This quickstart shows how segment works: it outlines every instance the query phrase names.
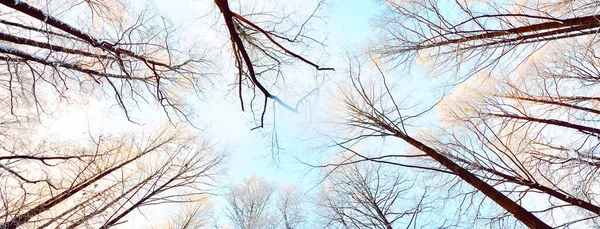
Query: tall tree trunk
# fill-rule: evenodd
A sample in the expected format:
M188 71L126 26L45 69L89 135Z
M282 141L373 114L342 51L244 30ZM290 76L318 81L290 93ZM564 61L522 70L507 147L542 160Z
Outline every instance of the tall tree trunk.
M434 149L409 136L385 123L375 118L371 118L371 120L384 129L393 133L395 137L399 138L423 152L427 155L441 164L478 190L498 204L520 221L531 228L552 228L530 212L497 190L492 186L488 184L469 171L461 167L447 157L439 153Z

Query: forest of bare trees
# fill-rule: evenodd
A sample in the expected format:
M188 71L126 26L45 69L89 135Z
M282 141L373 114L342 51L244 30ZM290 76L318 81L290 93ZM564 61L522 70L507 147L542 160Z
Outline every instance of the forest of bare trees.
M371 61L378 71L374 75L381 78L381 86L365 85L366 81L360 72L352 72L352 89L345 94L350 116L348 124L362 131L345 144L381 136L401 140L424 154L419 156L434 168L451 175L449 185L456 186L464 182L470 184L474 191L466 189L457 194L466 200L470 199L466 209L473 208L476 215L498 223L508 216L519 221L508 226L515 227L521 223L532 228L564 227L575 225L579 227L596 225L600 211L596 193L598 161L596 148L598 137L594 79L597 74L595 51L595 28L599 25L595 13L595 2L530 2L508 5L498 2L407 2L390 3L391 13L382 19L389 33L384 44L376 49L375 53L395 70L409 68L416 59L432 71L443 76L451 89L449 95L437 98L419 110L415 109L417 103L397 97L391 87L394 76L381 67L380 61ZM440 123L431 128L429 137L415 132L414 120L436 111ZM366 156L364 160L376 159L381 163L390 163L396 160L379 159L415 156L404 154L394 154L376 158ZM491 200L503 209L496 215L489 215L491 211L481 211L482 206L491 205ZM448 8L455 9L460 13L444 13Z
M199 2L201 10L182 21L183 9L167 10L150 1L104 0L34 0L28 1L0 0L0 148L0 228L130 228L140 221L159 228L383 228L600 228L600 62L597 52L600 27L600 2L589 0L498 1L372 0L377 10L360 48L328 38L337 36L334 8L353 3L339 0L290 2L218 0ZM245 160L242 167L228 163L249 155L272 164L285 175L267 172ZM90 112L105 121L96 124L88 112L82 124L66 113L91 106L102 107ZM248 132L236 133L232 118L242 118ZM226 144L254 140L252 149L236 149ZM218 117L231 125L215 127L206 117ZM219 113L218 108L232 105L240 115ZM229 137L226 141L215 140L213 131ZM281 161L295 161L291 167Z

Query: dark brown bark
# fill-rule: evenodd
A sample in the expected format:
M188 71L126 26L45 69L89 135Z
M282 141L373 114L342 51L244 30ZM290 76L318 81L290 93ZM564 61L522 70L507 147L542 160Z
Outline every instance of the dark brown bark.
M373 206L378 216L382 221L387 229L393 229L393 226L392 228L391 224L383 212L378 205L378 204L373 201L371 203Z
M138 208L143 205L146 201L160 193L164 191L164 188L170 184L172 182L178 178L174 177L170 179L170 180L146 195L124 211L113 219L107 222L102 226L98 229L106 229L111 227L118 223L120 220L134 210Z
M510 95L508 96L500 96L502 97L511 99L527 101L545 104L555 105L571 109L575 109L600 115L600 110L592 108L577 105L568 103L562 102L562 100L557 101L551 98L547 99L543 99L531 97L516 96Z
M371 117L371 120L376 124L386 130L391 132L395 137L399 138L428 155L430 157L438 162L448 169L453 172L463 180L471 185L486 196L501 206L510 213L517 219L526 225L531 228L552 228L530 212L497 190L492 186L488 184L467 170L461 167L457 164L447 157L439 153L434 149L409 136L387 124L380 121L375 118Z
M103 207L95 211L88 214L67 227L64 229L73 229L90 219L97 215L98 215L105 211L109 208L114 207L120 200L124 198L130 193L135 191L139 191L139 188L144 185L148 182L154 177L152 176L148 176L148 177L134 186L130 188L119 196ZM117 185L118 183L114 184Z
M262 53L272 59L281 64L281 60L278 59L277 55L271 55L275 52L261 47L265 45L259 41L250 41L241 37L238 30L248 30L245 32L260 35L264 35L268 41L265 41L266 45L273 45L280 49L283 53L312 66L318 71L335 70L332 68L320 67L319 65L290 50L273 38L278 38L286 40L289 42L295 42L273 32L265 30L253 22L234 12L229 7L228 0L214 0L223 16L224 21L229 33L235 59L237 65L239 78L238 83L238 87L242 87L241 83L242 81L243 68L245 68L247 75L252 83L265 97L261 117L260 125L252 129L262 128L264 123L264 116L266 111L267 101L269 99L273 100L286 109L293 112L298 112L298 102L295 107L288 104L268 90L257 77L254 66L254 62L248 53L247 47L258 49ZM242 92L240 88L239 93L240 100L242 100ZM247 46L243 43L247 41ZM242 102L242 111L243 109L243 100ZM302 97L299 101L303 101Z
M8 222L0 226L0 228L11 229L15 229L28 221L39 214L48 210L60 203L66 200L75 194L99 180L115 171L136 160L161 146L163 144L160 144L141 153L137 156L99 174L85 181L80 183L69 189L42 203L22 214L15 217Z
M268 98L272 98L273 96L257 79L254 70L251 59L245 48L244 44L242 40L235 29L235 26L233 21L234 13L230 9L227 0L215 0L215 3L219 8L222 14L229 32L231 39L241 54L252 81L259 90ZM237 50L233 50L234 52Z
M600 214L600 206L597 206L587 201L568 195L562 193L554 189L540 184L532 181L526 180L513 176L491 169L487 168L465 160L457 157L452 157L453 159L461 162L467 164L475 169L479 169L490 173L500 177L504 179L509 182L529 187L535 189L539 190L547 194L565 202L569 203L587 210L595 214Z
M522 116L509 114L504 114L486 113L485 115L493 116L496 117L512 119L521 120L532 122L536 122L541 123L557 126L574 129L586 133L592 133L600 136L600 129L582 125L570 123L565 121L553 119L549 119L535 118L526 116Z
M117 59L107 55L102 55L96 54L81 50L68 48L57 45L53 45L45 42L40 42L38 41L12 35L0 32L0 40L6 41L18 44L26 45L49 50L54 51L72 54L81 55L81 56L97 58L102 59L110 59L115 60Z
M413 48L417 50L443 46L445 45L454 44L478 40L484 40L506 36L516 36L515 38L496 41L491 43L492 44L508 43L513 41L547 37L559 34L565 34L576 31L583 31L600 27L600 15L589 16L572 18L562 20L558 19L554 21L524 26L505 30L489 32L485 32L482 34L475 35L438 42L433 42L430 44L419 45ZM590 33L581 32L581 35L585 35ZM510 15L493 15L496 16L512 16ZM534 41L539 43L539 40Z
M73 207L54 217L47 222L37 227L37 229L42 229L46 228L50 225L57 221L59 219L63 218L69 214L71 214L77 210L84 208L85 208L85 206L89 204L89 203L102 195L106 194L108 191L119 185L120 185L120 183L116 183L102 190L103 191L98 192L92 196L88 197L86 201Z
M119 48L112 44L106 42L100 41L92 36L77 29L52 16L33 6L21 1L5 0L0 0L0 4L2 4L27 15L63 31L84 41L95 47L115 53L117 55L124 55L132 57L136 59L141 60L153 65L170 68L172 67L163 63L148 59L142 56L137 55L129 50Z

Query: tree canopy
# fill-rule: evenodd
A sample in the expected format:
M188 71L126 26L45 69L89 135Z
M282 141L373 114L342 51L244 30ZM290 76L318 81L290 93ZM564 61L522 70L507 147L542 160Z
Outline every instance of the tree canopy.
M36 0L26 1L0 0L0 191L0 228L126 228L136 226L170 228L401 228L596 228L600 223L600 86L599 56L600 2L588 0L574 1L561 0L525 1L372 0L370 10L352 2L333 0L295 1L175 1L166 3L138 0ZM366 39L360 43L345 43L353 38L345 30L354 30ZM358 18L370 13L370 28L359 27ZM353 10L341 14L336 9Z

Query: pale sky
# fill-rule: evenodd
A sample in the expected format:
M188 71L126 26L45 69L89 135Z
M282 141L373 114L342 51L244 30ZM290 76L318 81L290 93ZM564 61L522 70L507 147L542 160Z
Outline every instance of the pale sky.
M331 144L328 139L323 137L322 133L335 136L338 127L329 123L332 117L340 116L339 89L347 82L348 72L348 54L358 54L377 41L377 32L374 28L373 19L383 7L380 0L347 0L329 1L322 11L326 22L325 31L319 31L317 35L325 39L327 54L309 50L307 58L317 60L321 65L336 68L335 72L324 73L325 82L317 95L310 98L311 108L296 114L277 107L276 117L277 133L282 149L278 155L272 155L271 125L262 130L250 131L255 124L250 113L241 111L237 95L229 92L231 83L235 80L229 45L220 17L213 7L213 2L209 0L157 0L150 3L183 31L180 42L198 42L211 54L223 57L211 59L218 66L225 66L211 78L215 85L208 86L202 98L191 98L197 116L192 117L192 121L202 129L201 133L228 153L225 169L226 173L221 178L221 194L225 194L229 185L239 184L245 178L254 175L278 185L296 185L307 194L307 201L317 190L321 171L310 168L298 161L320 164L330 160L339 150L322 152L325 144ZM58 136L62 140L67 141L89 136L87 131L97 135L105 133L123 133L131 131L148 131L168 120L157 106L143 104L139 111L129 110L141 126L127 121L119 107L111 107L97 99L91 98L85 106L72 105L67 112L57 113L57 120L46 125L47 129L40 129L40 134ZM118 226L121 228L158 226L180 209L173 206L146 207L128 217L129 221ZM367 143L356 147L371 153L398 153L406 148L404 143L391 140L382 145L372 146ZM214 215L219 217L219 226L226 226L228 222L222 213L227 204L223 198L218 196L211 199L214 205ZM417 77L403 78L394 77L398 82L392 84L410 83L413 88L431 88L430 80ZM306 0L285 1L285 7L291 7L301 12L312 12L315 2L308 4ZM420 101L431 101L430 91L422 90L417 93L413 91L401 91L402 95L415 97ZM303 78L310 91L312 76L300 73L287 78ZM281 97L295 103L293 96L288 93ZM274 2L258 0L257 7ZM307 211L312 211L312 203L306 202ZM365 76L376 73L371 69L365 71ZM425 123L436 116L432 116L419 121ZM267 122L272 122L272 114L266 117ZM419 188L415 187L414 192L421 193ZM417 75L423 74L415 69ZM303 66L309 70L311 66Z
M247 177L254 175L278 185L295 184L307 193L307 198L312 198L312 194L319 189L318 184L321 170L313 170L297 161L319 164L330 160L339 150L328 150L323 154L323 145L332 143L320 134L334 135L339 127L323 122L340 115L339 98L339 82L347 83L348 71L347 53L355 54L363 51L377 40L377 33L373 25L373 17L377 15L382 7L380 0L345 0L343 1L331 1L323 9L327 26L322 35L327 37L326 43L327 54L316 57L323 66L334 67L336 71L323 74L326 80L317 96L310 98L312 108L297 114L278 108L276 116L277 134L282 150L275 158L271 151L271 127L267 126L264 130L250 131L255 126L250 113L241 111L237 95L228 91L222 84L215 83L201 99L194 102L198 116L193 121L201 127L209 140L216 143L228 152L225 169L226 173L221 179L222 195L227 191L227 186L237 184ZM211 1L171 0L158 0L153 3L162 13L176 24L181 24L185 32L182 37L196 43L200 39L210 52L221 52L225 59L215 59L218 65L225 66L222 73L215 75L213 81L231 83L234 67L230 57L230 50L222 47L229 42L218 39L228 36L222 30L221 24L213 24L220 15L215 13ZM105 107L98 101L92 100L87 107L75 107L50 126L50 130L66 139L87 136L88 126L91 133L120 132L135 130L147 130L166 120L160 109L145 104L134 117L145 125L141 126L128 122L117 107ZM158 208L147 207L131 216L128 222L119 226L121 228L160 225L166 217L174 214L179 208L162 206ZM406 148L403 142L388 141L384 144L390 147L362 145L357 147L371 153L398 153ZM214 205L214 214L219 217L220 226L229 225L223 214L226 203L222 197L213 197L212 201ZM398 80L398 84L409 81L413 88L428 88L429 80L412 77L407 79ZM286 6L303 5L298 10L313 10L314 5L305 4L305 0L286 1ZM420 92L408 91L400 92L425 101L430 100L427 91ZM307 201L307 211L312 211L312 204ZM272 115L267 115L267 122L272 122ZM375 72L366 70L366 76ZM421 193L419 188L415 187L414 192ZM107 111L113 111L107 117Z
M312 122L325 116L318 111L332 102L331 93L336 89L336 85L327 85L312 100L316 102L313 111L296 114L277 108L276 122L278 135L283 148L280 155L274 158L272 154L270 129L250 131L255 124L251 121L251 114L240 110L238 98L235 93L230 93L217 83L201 100L196 102L198 115L193 122L199 123L204 132L211 140L224 148L228 153L226 170L227 174L221 177L223 187L239 183L244 179L252 175L263 177L268 181L279 185L296 184L305 192L315 191L320 170L312 170L297 162L297 158L317 163L325 160L314 150L320 150L310 138L317 135L319 125ZM141 112L133 110L133 117L144 125L140 126L127 121L118 107L108 107L99 100L91 98L88 105L71 105L67 111L56 113L56 120L45 122L44 127L38 131L41 136L57 136L62 142L88 137L88 131L94 134L109 133L122 133L134 130L147 130L167 120L158 108L142 104ZM343 70L347 64L345 58L346 51L357 52L365 48L370 39L374 39L371 19L377 12L380 2L367 0L331 1L323 9L327 23L326 40L328 56L314 57L326 65L340 70L326 74L329 84L337 77L345 77ZM181 36L194 42L196 38L202 41L210 51L223 49L223 55L231 55L228 49L221 48L223 44L228 45L228 41L219 40L218 35L223 33L221 24L213 25L217 16L212 1L172 0L157 0L151 3L175 24L181 24L186 32ZM142 209L144 216L136 212L134 217L128 217L130 221L118 227L125 228L158 225L170 215L168 209L174 213L177 209L173 208L148 208ZM212 80L217 82L224 81L229 84L235 79L229 76L234 65L227 59L216 59L219 65L228 66L229 70L224 67L222 75ZM309 4L304 0L285 1L286 6L302 6L299 11L312 10L316 2ZM216 215L222 215L225 203L222 197L214 197L213 201ZM225 226L228 222L221 216L220 223ZM271 123L272 117L267 117L267 121ZM309 202L306 206L311 207Z
M256 124L251 113L240 109L238 96L232 85L235 81L235 69L231 56L230 44L219 13L212 0L150 0L150 8L158 9L160 14L179 26L180 36L179 43L199 43L214 63L214 74L209 76L213 84L204 86L201 97L188 99L195 111L191 122L199 127L198 133L227 153L224 169L225 173L219 178L221 189L215 191L225 194L228 186L238 184L250 176L256 176L278 185L296 185L307 194L307 211L313 210L309 200L317 189L321 171L310 168L298 161L320 164L331 160L340 150L325 149L324 145L332 142L324 135L334 135L345 132L330 121L344 112L338 101L340 90L348 80L348 54L358 53L377 43L378 32L375 28L373 19L382 9L383 0L330 0L320 13L324 21L316 21L314 36L325 40L325 48L315 47L305 51L304 56L326 67L336 68L336 72L328 72L312 75L311 67L299 65L303 69L289 73L282 88L270 88L279 96L292 104L299 98L315 87L320 87L319 91L306 100L311 104L296 114L276 106L275 122L278 139L282 148L274 155L272 141L273 103L269 102L265 129L251 131ZM55 120L44 120L38 131L39 136L54 136L60 141L73 141L93 135L139 131L151 131L158 125L163 125L167 120L161 108L154 105L142 104L139 110L130 110L133 117L140 125L127 121L119 107L107 105L102 99L113 101L108 98L92 98L80 105L74 104L54 114ZM434 80L427 70L428 61L424 58L417 62L418 68L411 69L412 76L401 70L388 70L395 97L405 98L409 101L421 101L416 106L427 107L451 88L442 88L444 78L440 77ZM117 228L142 228L160 225L180 209L173 206L144 207L129 217L127 222ZM299 0L280 1L275 0L240 0L246 4L255 7L256 11L274 8L288 11L297 10L300 16L312 11L317 1ZM470 83L454 88L453 94L440 104L439 109L457 109L456 104L476 96L468 94L483 85L491 86L485 77L473 77ZM367 140L356 146L362 152L382 154L400 154L413 149L397 139L371 141ZM421 140L431 135L431 123L441 124L444 118L434 110L415 121L417 127L410 129L409 133L418 133ZM461 198L455 198L443 203L439 211L419 215L441 221L448 218L461 218L454 215ZM222 211L227 206L223 197L216 196L211 199L214 206L214 215L219 217L219 226L229 225ZM438 182L435 178L429 179L418 171L398 167L398 171L406 172L406 176L423 178L418 182ZM378 76L377 72L372 69L365 69L365 76ZM496 204L482 207L483 212L495 210ZM418 183L410 194L423 192ZM145 0L132 0L134 6L145 4ZM470 190L470 186L464 185L463 189ZM376 77L367 80L378 81ZM435 190L444 194L445 190Z

